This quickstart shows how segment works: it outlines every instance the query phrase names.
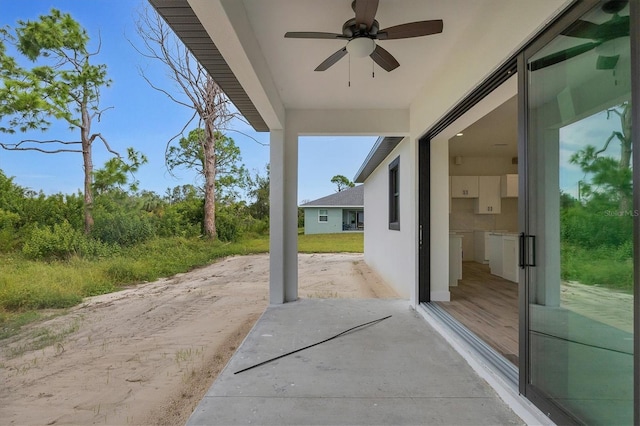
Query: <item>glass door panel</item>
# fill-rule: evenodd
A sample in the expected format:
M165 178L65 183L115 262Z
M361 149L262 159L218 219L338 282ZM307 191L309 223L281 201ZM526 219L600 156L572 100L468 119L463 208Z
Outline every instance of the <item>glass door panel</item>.
M529 207L527 223L528 233L535 236L536 267L529 268L527 276L528 319L527 342L528 352L527 389L568 417L589 424L633 424L633 217L639 214L632 206L631 81L630 77L629 6L624 2L606 2L593 9L527 59L527 198Z

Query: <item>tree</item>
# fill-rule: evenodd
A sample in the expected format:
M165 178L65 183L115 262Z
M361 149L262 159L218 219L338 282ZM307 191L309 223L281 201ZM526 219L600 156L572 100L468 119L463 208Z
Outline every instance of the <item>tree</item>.
M188 199L196 198L201 197L201 190L192 185L188 184L188 185L177 186L173 188L167 188L165 192L164 200L171 204L179 203Z
M632 154L631 113L631 102L625 102L619 106L607 110L607 119L614 115L620 119L620 131L613 131L600 150L590 144L570 157L570 162L579 166L586 175L592 175L591 180L581 181L580 193L581 197L603 196L617 203L620 212L627 212L630 208L632 197L632 181L631 158ZM620 144L620 157L618 161L613 157L600 155L606 152L612 140L617 140Z
M335 176L331 178L331 183L333 183L337 185L337 192L340 192L348 188L354 187L355 185L354 183L344 176L342 175L335 175Z
M124 161L121 157L116 157L112 158L106 162L103 168L99 169L94 172L94 179L93 188L97 194L100 194L117 189L123 191L123 186L129 183L129 190L133 191L137 191L139 182L136 180L129 181L129 175L133 176L138 171L139 167L147 162L147 157L131 148L127 149L128 162Z
M140 14L136 24L136 31L143 41L143 47L133 47L145 57L164 64L168 71L169 76L177 86L180 94L176 95L166 89L158 87L141 71L142 75L151 87L163 93L174 102L193 110L194 114L179 133L169 140L167 152L172 141L181 135L194 119L198 117L198 128L204 129L204 137L202 141L202 174L204 178L204 234L211 238L216 238L215 213L216 189L216 145L219 141L216 135L222 135L222 131L237 114L231 112L229 108L229 100L207 72L178 38L164 21L153 9L146 7Z
M215 146L215 166L216 172L215 189L219 199L233 199L239 196L237 189L246 187L249 180L248 172L242 163L240 150L233 139L216 131L214 137L216 141ZM185 167L189 169L194 169L203 180L205 176L205 147L206 137L204 129L199 128L190 131L187 137L180 139L177 146L171 145L167 151L166 158L168 169L172 171L179 167Z
M49 15L43 15L36 21L19 21L14 36L5 30L2 35L16 46L17 51L36 64L29 71L18 67L15 60L10 60L4 52L4 44L0 51L0 62L10 67L2 72L3 86L0 90L0 98L3 102L0 112L0 119L9 116L9 127L0 126L0 131L7 133L24 132L37 129L48 130L52 119L65 121L70 128L79 130L80 140L76 141L26 139L16 143L0 143L1 148L15 151L32 150L50 154L68 152L81 153L83 157L84 175L84 211L85 233L89 233L93 225L93 196L92 185L93 173L92 148L94 141L100 140L108 151L119 158L119 153L113 150L101 133L92 133L93 120L99 121L105 109L99 109L100 91L112 83L107 77L106 64L92 65L92 60L99 53L100 47L94 53L88 50L89 37L85 29L68 14L52 9Z
M262 220L269 217L269 210L270 206L269 202L270 168L268 164L266 168L266 173L264 176L257 173L254 178L250 180L250 189L248 193L250 197L254 200L249 206L249 210L252 216L257 219Z
M44 94L37 83L37 75L28 72L19 66L14 58L6 54L6 41L15 45L15 36L9 33L8 28L0 28L0 74L3 84L0 88L0 123L4 117L9 117L8 126L0 125L0 133L15 133L16 127L23 131L30 129L46 130L46 126L50 124L39 111L46 109L47 104L44 100Z

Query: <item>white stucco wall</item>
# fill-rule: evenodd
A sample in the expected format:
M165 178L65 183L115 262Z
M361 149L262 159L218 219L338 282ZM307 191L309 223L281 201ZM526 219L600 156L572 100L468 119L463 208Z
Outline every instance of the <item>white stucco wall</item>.
M416 241L415 224L416 218L415 175L415 162L414 147L406 137L386 159L369 177L365 182L364 195L365 211L367 212L366 225L364 236L365 258L366 263L372 268L403 297L411 300L415 298L416 268ZM399 168L400 178L400 230L389 230L388 177L389 164L399 156L400 158Z

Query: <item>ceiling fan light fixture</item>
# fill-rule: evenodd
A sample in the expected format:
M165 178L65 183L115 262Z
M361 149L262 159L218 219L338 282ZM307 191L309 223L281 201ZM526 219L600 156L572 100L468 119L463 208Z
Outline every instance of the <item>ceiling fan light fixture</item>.
M349 41L346 47L349 54L355 57L365 57L371 55L375 48L375 43L373 39L366 37L359 37Z

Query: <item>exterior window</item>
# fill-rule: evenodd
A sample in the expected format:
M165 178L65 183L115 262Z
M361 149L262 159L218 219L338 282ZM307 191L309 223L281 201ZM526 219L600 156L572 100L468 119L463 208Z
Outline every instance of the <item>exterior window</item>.
M400 230L400 213L399 204L400 200L399 163L400 157L398 157L390 163L389 168L389 230Z
M318 221L321 222L328 222L328 210L326 209L320 209L318 213Z

